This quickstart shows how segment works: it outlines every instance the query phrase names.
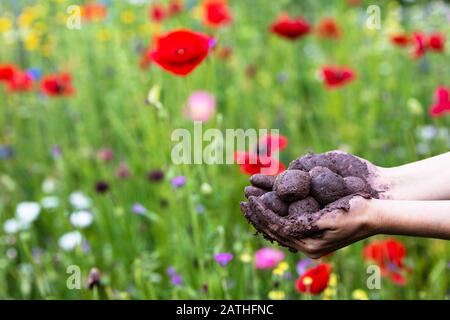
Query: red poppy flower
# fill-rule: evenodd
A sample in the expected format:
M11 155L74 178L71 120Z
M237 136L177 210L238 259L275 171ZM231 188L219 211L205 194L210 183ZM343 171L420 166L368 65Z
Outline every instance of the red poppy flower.
M228 24L232 22L232 16L228 5L226 0L205 0L203 3L203 20L204 24L210 27L217 28Z
M163 6L157 3L154 3L150 8L149 14L150 18L151 21L156 22L160 22L164 20L167 16L166 10L165 10Z
M328 285L328 283L332 269L331 265L326 263L322 263L308 270L302 275L297 279L295 284L297 291L302 293L319 294L325 290Z
M0 81L6 82L10 82L13 78L16 72L20 71L19 70L15 65L9 64L3 64L1 65L0 66Z
M380 240L369 243L364 249L363 254L364 260L374 262L381 268L382 275L387 276L396 284L405 284L406 280L401 271L410 271L404 266L403 261L406 255L406 248L402 243L394 239L387 239L385 240Z
M157 39L156 43L156 47L151 54L152 61L154 62L164 69L176 75L185 76L194 70L207 56L211 45L212 39L202 33L194 32L187 30L177 30L168 33Z
M169 15L172 16L173 16L180 13L183 9L183 5L181 1L179 0L173 0L169 3L168 7Z
M428 45L429 49L435 51L439 52L443 52L445 47L445 35L441 33L435 32L437 33L430 34L428 40Z
M249 152L245 152L239 151L234 154L235 162L240 165L240 169L242 173L250 175L261 173L271 175L276 175L287 169L284 164L275 159L275 152L285 149L288 142L287 138L281 135L267 135L259 139L257 145Z
M330 18L325 18L321 20L317 28L317 33L318 31L319 36L327 38L338 39L341 35L341 31L339 26L335 20L334 18L328 17Z
M18 71L15 71L13 76L9 82L7 84L7 90L10 92L22 92L29 91L32 89L33 85L33 81L31 75L30 76L27 72L16 70Z
M321 69L321 74L326 86L330 89L340 87L346 84L351 81L356 77L355 72L348 68L342 67L330 66L326 66Z
M278 19L270 26L270 31L275 34L279 36L290 40L294 40L300 37L304 36L309 33L311 28L309 23L300 17L292 18L287 14L284 13L279 15Z
M435 96L435 104L431 106L430 111L430 115L433 117L437 117L441 116L445 113L449 113L450 111L450 89L445 87L439 87L436 89Z
M412 52L412 57L414 58L418 58L422 56L426 53L427 47L427 42L426 35L422 33L418 32L417 32L413 34L414 44L414 48Z
M93 22L97 21L101 21L105 19L107 15L107 7L104 5L100 3L88 3L83 6L81 10L82 16L85 21Z
M408 34L402 33L398 33L400 34L394 34L390 36L390 41L395 45L401 47L405 47L411 44L412 38Z
M70 74L66 73L62 73L60 74L48 75L43 78L41 82L41 91L45 94L49 96L66 96L74 94L74 89L72 85L72 78Z

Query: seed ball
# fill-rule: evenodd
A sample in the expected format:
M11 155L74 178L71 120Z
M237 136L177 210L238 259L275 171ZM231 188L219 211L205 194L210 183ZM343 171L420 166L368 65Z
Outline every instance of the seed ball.
M309 173L311 177L311 194L321 205L325 205L333 202L347 195L347 190L345 182L343 178L339 175L333 172L329 169L324 167L314 167Z
M318 166L327 168L336 173L336 169L333 163L327 157L325 154L308 154L298 159L298 163L305 171L309 171Z
M287 202L291 202L305 198L309 195L311 180L309 174L303 171L299 170L286 170L276 177L273 188L277 194L280 199Z
M250 198L248 197L253 196L259 197L268 192L267 190L263 190L263 189L252 186L246 186L244 189L244 194L246 198Z
M368 188L366 182L362 179L357 177L351 176L343 178L347 189L347 193L349 194L353 194L361 192L367 193L368 192Z
M289 164L288 169L289 170L298 170L307 171L300 162L300 158L294 160Z
M289 213L288 212L289 205L281 200L277 195L276 192L272 191L273 192L268 192L261 196L260 198L261 200L267 208L271 210L277 214L281 216L285 216Z
M333 164L336 169L335 172L339 174L344 177L355 176L361 178L365 178L369 173L368 169L367 164L362 161L358 158L352 155L344 153L336 152L328 152L327 157Z
M316 212L320 210L320 206L319 203L312 197L310 196L306 198L301 200L299 200L294 202L289 205L289 216L299 216L305 214L310 214Z
M273 187L276 176L267 175L259 174L255 174L250 177L250 181L253 186L263 189L271 191Z

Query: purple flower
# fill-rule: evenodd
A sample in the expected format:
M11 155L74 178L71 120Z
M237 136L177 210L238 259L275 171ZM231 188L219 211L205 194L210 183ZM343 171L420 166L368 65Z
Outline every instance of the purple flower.
M175 286L179 286L183 284L183 280L181 276L177 273L173 267L169 267L166 269L166 273L170 276L171 280L171 283Z
M143 205L139 203L134 203L132 209L133 213L140 215L146 214L147 210Z
M196 204L195 209L198 214L200 214L204 213L205 209L205 207L201 204Z
M52 148L52 155L55 159L59 159L61 157L62 151L60 146L58 145L54 145Z
M12 158L14 154L12 146L6 145L0 145L0 159L7 159Z
M313 262L311 259L308 258L300 260L297 264L296 267L296 269L299 276L303 275L303 274Z
M233 254L225 252L221 253L218 253L214 255L214 258L217 263L224 267L225 266L233 259Z
M179 286L183 284L183 280L181 276L177 274L176 274L172 276L171 277L171 283L175 286Z
M186 183L186 177L184 176L175 176L171 181L172 186L176 188L179 188L185 185Z
M100 181L96 183L95 188L98 193L104 193L108 191L109 190L109 186L107 182L103 181Z
M148 178L149 180L154 182L158 182L164 179L164 172L161 170L153 170L148 173Z
M169 267L166 269L166 273L170 276L176 275L177 274L174 268L175 267Z

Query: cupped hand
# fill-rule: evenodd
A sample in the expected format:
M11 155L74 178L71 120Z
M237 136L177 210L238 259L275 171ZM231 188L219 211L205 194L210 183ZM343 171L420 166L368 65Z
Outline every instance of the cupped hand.
M311 258L316 259L328 254L336 250L368 237L374 235L376 231L374 220L375 215L370 204L371 200L360 196L351 196L341 199L321 210L313 214L309 217L311 225L309 230L305 230L305 224L304 217L282 217L276 214L265 206L259 198L250 195L248 202L241 203L241 209L247 219L255 228L259 232L269 241L275 241L295 252L300 251L304 253Z

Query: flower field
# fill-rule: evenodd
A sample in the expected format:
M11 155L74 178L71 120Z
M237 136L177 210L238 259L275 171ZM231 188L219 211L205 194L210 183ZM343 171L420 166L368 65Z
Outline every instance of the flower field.
M261 165L248 163L270 139L277 139L279 160L271 159L278 173L293 159L309 151L320 152L338 149L363 157L382 167L396 166L446 152L450 149L450 3L445 1L184 0L70 1L5 0L0 2L0 299L448 299L450 295L450 247L447 241L396 236L379 236L353 244L315 261L264 240L246 221L238 207L250 174L261 171ZM280 134L261 138L257 144L235 152L234 158L245 160L240 164L178 164L173 162L173 131L182 128L194 133L194 121L205 129L278 129ZM375 289L370 284L374 265L382 277Z

